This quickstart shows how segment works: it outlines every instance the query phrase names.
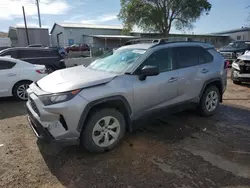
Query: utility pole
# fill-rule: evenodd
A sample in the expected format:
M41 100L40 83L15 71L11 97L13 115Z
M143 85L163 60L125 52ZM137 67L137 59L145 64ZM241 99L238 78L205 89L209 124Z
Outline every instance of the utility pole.
M25 26L26 33L27 41L28 45L30 45L28 32L26 20L25 11L24 6L22 6L23 14Z
M39 25L40 29L42 27L41 24L40 10L39 5L39 0L36 0L37 8L38 13Z

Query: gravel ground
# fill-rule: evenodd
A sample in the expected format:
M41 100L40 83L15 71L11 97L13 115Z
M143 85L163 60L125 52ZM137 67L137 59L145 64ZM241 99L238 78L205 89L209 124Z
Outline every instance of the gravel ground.
M144 188L148 187L152 188L161 187L169 188L210 187L250 187L250 85L236 86L229 79L228 88L224 96L224 102L215 116L207 118L200 117L192 110L143 122L144 127L132 133L127 133L124 140L120 146L114 150L103 154L92 154L77 147L57 145L47 145L38 141L28 126L23 102L16 102L11 98L0 100L0 187L51 188L67 187L72 188L78 187L87 188L114 188Z

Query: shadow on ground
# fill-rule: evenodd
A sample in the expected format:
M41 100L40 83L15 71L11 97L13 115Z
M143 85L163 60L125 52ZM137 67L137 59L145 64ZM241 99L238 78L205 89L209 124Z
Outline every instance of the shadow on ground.
M26 114L25 103L24 101L18 101L14 98L10 97L6 98L0 98L0 120L14 117L24 115Z
M249 109L243 109L236 107L221 105L219 112L215 116L206 118L198 116L193 110L180 113L170 116L161 116L161 118L152 119L141 122L141 128L131 133L127 133L121 145L112 151L102 154L92 154L79 147L66 147L55 145L48 145L38 142L38 146L47 165L50 170L64 186L69 187L136 187L170 187L174 184L181 186L184 181L189 182L185 178L176 176L170 173L165 173L154 166L150 160L153 158L175 156L175 152L171 144L177 144L184 139L197 139L197 143L202 141L192 135L207 128L212 131L217 131L217 124L224 125L227 127L233 127L237 123L244 127L248 127L250 122ZM207 172L215 182L206 182L203 186L213 187L222 186L237 185L238 181L243 181L229 173L217 168L197 157L190 154L182 153L185 161L185 156L191 157L186 161L196 161L197 168L203 169L202 165L209 166ZM195 176L203 183L202 179L205 181L206 175L195 172L195 165L193 169ZM177 163L183 163L183 161L177 161ZM214 173L217 177L213 178ZM177 154L174 158L178 158ZM225 175L227 179L223 178ZM220 175L222 178L218 178ZM193 187L192 183L190 186Z

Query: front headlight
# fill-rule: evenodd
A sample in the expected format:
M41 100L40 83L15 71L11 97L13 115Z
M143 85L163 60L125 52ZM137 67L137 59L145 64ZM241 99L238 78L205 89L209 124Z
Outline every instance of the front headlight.
M232 66L233 68L239 70L240 70L240 68L238 64L234 62L233 61Z
M79 89L75 90L67 92L55 94L48 95L44 95L38 96L41 101L42 101L45 106L46 106L59 103L68 101L75 97L75 96L82 90Z

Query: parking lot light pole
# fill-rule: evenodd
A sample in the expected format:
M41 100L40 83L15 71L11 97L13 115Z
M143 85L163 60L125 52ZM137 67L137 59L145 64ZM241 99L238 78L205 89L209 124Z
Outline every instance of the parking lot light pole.
M37 8L38 13L39 27L41 28L42 27L41 24L40 9L39 6L39 0L36 0Z
M28 32L26 20L25 11L24 6L22 6L23 13L25 28L27 40L28 45L30 45L29 37Z

